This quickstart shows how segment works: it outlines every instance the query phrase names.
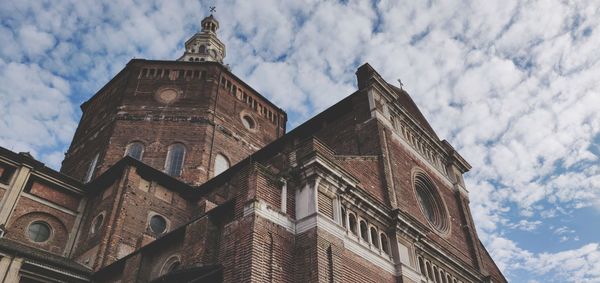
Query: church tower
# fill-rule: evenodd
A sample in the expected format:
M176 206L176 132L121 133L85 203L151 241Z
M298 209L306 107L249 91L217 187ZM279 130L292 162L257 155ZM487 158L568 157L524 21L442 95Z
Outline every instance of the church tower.
M287 119L286 113L241 80L224 66L225 46L216 35L220 23L211 15L201 21L202 30L186 41L184 54L176 61L166 61L134 59L107 84L81 106L83 114L69 149L62 164L61 172L87 183L128 154L147 164L189 184L198 185L218 174L284 134Z
M212 14L211 15L203 19L201 23L202 28L201 32L197 33L185 42L185 53L177 60L179 61L202 62L207 61L223 63L223 60L226 55L225 50L225 46L219 39L216 34L219 27L219 23Z

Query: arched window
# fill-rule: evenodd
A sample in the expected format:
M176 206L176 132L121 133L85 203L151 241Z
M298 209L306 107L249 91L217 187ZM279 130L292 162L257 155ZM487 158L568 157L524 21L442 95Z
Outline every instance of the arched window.
M447 272L446 274L446 278L445 283L452 283L452 281L451 277Z
M381 243L381 247L383 252L389 255L389 251L388 240L385 234L383 233L381 233L380 236Z
M439 275L437 267L434 266L433 268L433 272L434 278L433 277L434 282L440 283L439 279Z
M426 273L426 272L423 260L420 256L418 259L419 263L419 266L421 274L425 275Z
M92 225L90 228L90 234L94 235L100 231L102 227L104 219L104 215L105 214L101 213L95 217L93 221Z
M191 57L189 59L190 62L195 60Z
M229 161L227 157L221 154L217 154L215 158L213 172L214 170L214 176L216 176L227 170L230 166L230 165Z
M162 268L161 269L160 274L163 275L167 274L173 271L178 270L181 265L181 261L179 256L175 255L169 257L164 263Z
M126 155L138 160L142 160L143 153L144 149L144 145L142 143L138 142L133 142L129 144L128 143L126 150Z
M200 45L199 49L198 50L199 53L206 53L206 49L205 45Z
M356 235L358 235L357 228L357 222L356 218L354 214L350 213L349 216L349 228L352 233Z
M185 147L181 143L177 143L170 146L168 152L166 161L165 168L166 173L170 175L175 177L180 176L182 171L185 155Z
M341 215L342 225L344 228L348 228L345 226L347 225L346 222L347 217L346 212L345 206L344 208L342 205L341 210Z
M92 160L89 165L88 169L84 178L84 183L88 183L92 178L96 168L97 163L99 156L99 154L97 153Z
M433 280L433 276L430 263L428 262L426 262L427 276L428 279Z
M370 228L371 244L377 248L379 248L378 235L377 230L373 227Z
M173 271L178 270L181 263L178 261L171 263L168 267L168 269L167 267L168 272L172 272Z
M360 234L362 239L368 242L368 231L367 226L365 221L361 220L360 223L359 227L360 229Z

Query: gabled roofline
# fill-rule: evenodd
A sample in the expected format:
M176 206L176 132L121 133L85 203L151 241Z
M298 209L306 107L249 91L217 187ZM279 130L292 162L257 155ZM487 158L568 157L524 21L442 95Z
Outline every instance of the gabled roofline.
M125 156L120 160L99 176L95 178L90 182L84 185L85 191L92 194L105 189L121 176L123 172L128 166L135 167L139 176L147 180L155 181L171 190L187 196L193 193L197 189L171 176L140 161L129 156Z
M43 162L39 161L29 154L27 153L17 153L0 146L0 156L5 156L11 161L17 163L16 165L22 165L28 166L32 168L37 172L39 172L54 178L63 182L66 184L76 188L82 188L83 184L78 180L75 179L70 176L64 174L51 168L46 166Z

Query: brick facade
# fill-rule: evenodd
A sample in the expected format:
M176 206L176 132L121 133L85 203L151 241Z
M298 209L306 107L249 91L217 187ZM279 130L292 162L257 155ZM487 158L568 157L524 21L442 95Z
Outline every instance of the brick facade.
M95 175L101 174L124 156L128 143L139 142L145 146L141 160L159 170L164 170L169 146L179 142L185 146L185 157L180 179L188 183L196 185L203 183L214 176L213 167L215 155L221 154L227 157L231 164L237 163L258 149L279 137L285 132L286 114L232 74L221 64L208 62L202 63L192 63L165 61L154 61L134 59L108 84L82 106L83 115L61 169L63 173L83 179L95 154L100 154ZM247 116L254 121L254 129L246 129L242 120ZM165 89L174 92L167 102L160 96Z
M34 280L81 282L216 282L507 282L477 237L468 203L470 199L461 176L471 167L447 142L439 139L407 93L386 83L367 63L357 70L359 90L290 132L285 134L286 114L238 78L219 62L192 61L212 57L198 53L191 41L186 43L186 61L159 61L134 59L105 86L81 106L83 115L59 174L25 153L15 153L0 147L0 223L4 236L0 241L0 281L17 276ZM29 229L36 220L52 228L48 238L38 242L31 240ZM132 156L124 157L133 144L142 147ZM198 34L193 39L201 41L216 35ZM170 160L181 161L181 168L171 166ZM214 18L206 18L206 23L215 23ZM206 26L216 30L219 23ZM176 154L174 147L184 148Z

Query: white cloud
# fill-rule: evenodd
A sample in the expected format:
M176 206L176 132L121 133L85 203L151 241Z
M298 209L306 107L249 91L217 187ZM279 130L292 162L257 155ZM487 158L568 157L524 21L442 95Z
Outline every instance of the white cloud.
M542 223L543 222L539 220L531 221L524 219L523 219L515 223L511 223L506 226L513 229L517 229L525 231L532 231L537 229Z
M46 51L54 46L55 42L54 36L48 33L39 30L34 26L27 25L21 27L19 31L19 39L21 47L25 54L32 56L37 56L45 54Z
M494 254L497 263L502 269L510 271L524 270L537 277L542 277L547 280L543 282L600 282L600 245L596 243L587 244L576 249L554 253L542 253L536 254L521 248L511 240L501 237L495 236L488 240L490 252Z
M519 247L518 241L500 237L509 229L533 232L579 208L592 206L600 210L600 170L598 138L600 134L600 85L597 80L600 69L600 9L595 1L422 1L346 1L342 3L313 1L299 2L266 1L260 3L230 0L219 3L216 16L222 24L219 34L228 47L226 61L239 76L274 102L287 110L293 127L355 90L354 72L359 65L368 61L391 83L400 78L440 137L448 139L474 167L467 177L472 210L480 235L488 245L505 245L507 250L493 249L492 254L509 273L532 258L535 262L553 264L543 253L533 253ZM74 131L78 105L93 94L132 58L176 59L183 50L183 42L199 29L199 22L207 12L206 2L191 1L123 1L114 2L58 1L51 5L26 1L12 1L0 7L0 106L11 114L0 117L0 145L17 150L27 150L56 167ZM590 241L578 249L551 254L573 258L572 266L557 267L558 273L581 272L573 280L595 278L589 262L577 266L579 260L592 260L599 249ZM577 241L577 232L551 235L558 242L562 236Z
M0 144L6 146L15 151L29 151L38 158L47 151L55 150L71 138L76 124L72 104L69 100L70 89L67 82L36 65L29 65L17 63L6 63L0 62L0 109L4 109L0 121ZM51 166L59 165L56 156L47 160Z

